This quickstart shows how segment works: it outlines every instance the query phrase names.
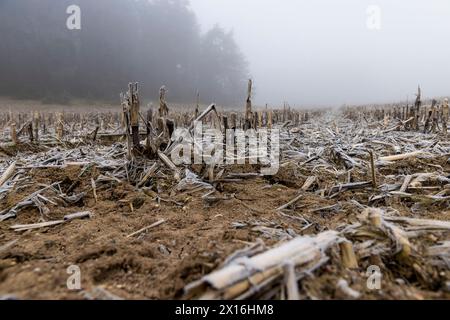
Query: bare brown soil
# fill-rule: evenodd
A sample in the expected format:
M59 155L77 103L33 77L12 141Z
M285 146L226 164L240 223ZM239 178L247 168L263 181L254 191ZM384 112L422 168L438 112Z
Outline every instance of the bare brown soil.
M211 207L205 207L199 197L184 195L173 197L162 194L161 198L173 200L184 205L163 201L158 204L156 200L126 184L121 184L109 190L99 191L97 204L91 192L77 207L58 207L49 214L52 220L62 218L65 214L82 210L91 210L95 215L92 219L76 220L64 225L19 234L9 229L12 224L34 223L39 213L36 208L21 212L17 218L0 224L0 240L2 244L18 239L17 243L1 254L0 269L0 294L12 294L20 299L82 299L84 292L100 285L112 293L127 299L171 299L180 297L184 286L215 269L228 255L261 237L261 233L253 230L252 225L262 225L281 230L291 230L303 234L320 232L354 220L356 213L349 210L337 214L317 213L304 215L313 223L312 229L300 232L301 227L298 223L274 213L273 209L287 202L297 194L297 190L280 184L271 184L260 177L240 183L230 183L225 186L227 192L235 193L240 200L235 199L222 201ZM335 289L328 286L345 270L335 270L331 266L324 269L320 277L304 281L304 286L318 297L335 298ZM388 281L382 298L449 298L448 294L409 288L405 290L394 281ZM80 168L76 167L68 169L38 169L33 172L33 181L49 184L56 180L64 180L67 186L78 179ZM74 263L81 268L82 292L68 290L66 284L68 276L66 269ZM333 203L312 194L306 194L298 203L297 210L319 208ZM10 194L0 206L11 205L39 187L35 186L30 189ZM129 234L160 219L166 219L165 223L134 238L126 238ZM437 210L430 215L437 219L448 220L449 210ZM364 291L364 272L354 275L360 279L358 287ZM262 238L269 247L277 242L276 238ZM88 176L76 187L82 190L87 187ZM377 294L367 293L366 298L378 298ZM130 210L129 202L134 203L134 212ZM95 178L95 171L90 174Z

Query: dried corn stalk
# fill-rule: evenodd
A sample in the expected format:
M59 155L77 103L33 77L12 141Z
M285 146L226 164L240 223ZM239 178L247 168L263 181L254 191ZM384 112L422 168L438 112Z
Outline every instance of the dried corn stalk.
M296 238L279 246L257 255L249 258L247 257L238 259L220 270L216 271L189 285L185 288L186 298L211 299L233 299L247 297L253 295L252 286L262 286L267 285L281 277L284 272L284 265L287 263L293 263L297 268L301 269L306 266L310 269L311 264L320 263L324 257L324 252L331 246L339 242L340 238L336 231L326 231L313 237L307 236Z

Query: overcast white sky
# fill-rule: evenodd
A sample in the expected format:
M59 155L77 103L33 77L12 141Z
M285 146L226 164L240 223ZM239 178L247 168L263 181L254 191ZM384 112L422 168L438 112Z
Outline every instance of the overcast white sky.
M279 104L286 101L293 105L339 105L345 103L366 103L405 100L407 95L412 99L419 82L426 97L450 95L450 1L446 0L289 0L190 0L192 9L196 13L203 31L217 23L228 30L233 30L237 41L250 64L250 70L255 86L255 99L258 104ZM367 10L370 5L377 5L380 9L381 30L370 30L367 26L368 15Z

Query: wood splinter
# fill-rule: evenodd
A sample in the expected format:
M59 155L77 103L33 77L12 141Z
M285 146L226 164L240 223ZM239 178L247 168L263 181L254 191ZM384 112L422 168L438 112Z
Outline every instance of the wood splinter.
M374 155L372 150L369 150L370 160L370 167L372 183L372 187L375 189L377 188L376 171L375 166Z
M346 240L339 243L342 263L345 268L354 269L358 268L358 264L357 260L353 247L352 242Z
M0 187L13 175L16 168L16 161L12 162L2 175L0 178Z
M287 299L290 300L299 300L300 298L298 286L295 271L295 266L292 262L288 261L290 262L285 263L283 267L284 271L284 280L286 288L287 295Z
M165 219L162 219L154 223L149 226L143 228L126 236L128 238L132 237L148 230L155 227L160 225L161 224L165 222Z

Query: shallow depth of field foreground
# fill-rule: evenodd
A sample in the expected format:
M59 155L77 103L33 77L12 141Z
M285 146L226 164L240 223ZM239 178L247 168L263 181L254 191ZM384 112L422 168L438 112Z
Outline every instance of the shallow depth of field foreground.
M207 107L184 107L182 112L168 107L162 91L159 108L140 107L137 85L131 84L122 98L122 105L103 111L5 111L1 113L0 220L0 292L3 298L30 299L223 299L429 299L449 297L449 259L450 143L441 122L433 129L426 112L431 108L417 99L415 107L352 107L322 110L295 110L287 107L277 110L253 107L249 96L246 107L235 112L220 110L213 105ZM169 152L179 143L169 137L176 127L190 128L195 119L220 130L227 128L280 129L280 170L273 176L261 176L259 164L174 165Z
M236 315L279 316L289 308L276 309L277 300L450 300L450 81L450 1L434 0L319 0L42 0L28 1L0 0L0 300L169 300L167 311L174 317ZM218 300L223 308L209 309L201 302L192 303L185 300ZM232 303L228 300L262 300L261 305Z

